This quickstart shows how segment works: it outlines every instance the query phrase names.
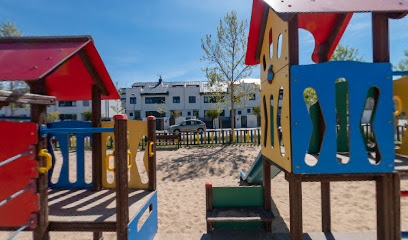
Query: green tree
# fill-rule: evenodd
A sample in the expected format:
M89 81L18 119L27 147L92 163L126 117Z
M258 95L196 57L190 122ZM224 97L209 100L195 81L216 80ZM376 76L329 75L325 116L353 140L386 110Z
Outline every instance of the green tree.
M214 126L214 119L218 118L220 115L221 111L219 110L209 110L206 112L206 116L210 118L211 118L211 119L213 123Z
M331 55L330 61L361 61L365 60L360 55L359 50L348 46L344 46L340 44L339 44L336 49L332 56Z
M241 80L250 76L252 72L252 67L244 64L247 42L247 36L246 32L248 27L248 22L245 20L239 22L236 11L227 14L224 18L220 20L215 38L211 34L207 34L205 38L201 40L201 46L204 52L201 61L207 62L208 66L202 69L211 85L209 88L213 95L218 96L218 100L226 105L229 104L231 112L231 128L234 130L235 107L241 105L250 95L250 88L237 87Z
M93 111L90 110L86 111L81 114L83 118L84 121L92 121L92 112Z
M58 112L49 112L47 115L47 122L50 123L57 121L59 118L60 113Z
M404 58L400 61L396 67L393 67L397 70L402 71L408 71L408 50L405 50L404 53Z

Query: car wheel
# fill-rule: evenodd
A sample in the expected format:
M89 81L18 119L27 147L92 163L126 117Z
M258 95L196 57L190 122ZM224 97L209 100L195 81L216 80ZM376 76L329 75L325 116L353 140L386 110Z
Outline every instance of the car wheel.
M179 129L175 129L173 132L173 133L178 134L180 134L180 130Z
M202 133L205 131L201 128L200 128L196 131L201 134Z

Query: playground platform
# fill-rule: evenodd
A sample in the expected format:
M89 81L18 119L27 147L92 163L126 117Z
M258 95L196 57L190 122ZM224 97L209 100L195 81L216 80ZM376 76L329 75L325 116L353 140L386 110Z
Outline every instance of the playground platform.
M69 231L86 231L97 228L105 232L116 232L116 202L115 198L116 194L114 189L110 190L93 191L89 190L49 190L49 212L50 230L55 231L60 231L69 229ZM155 192L144 190L129 190L129 216L135 216L140 210L149 200Z

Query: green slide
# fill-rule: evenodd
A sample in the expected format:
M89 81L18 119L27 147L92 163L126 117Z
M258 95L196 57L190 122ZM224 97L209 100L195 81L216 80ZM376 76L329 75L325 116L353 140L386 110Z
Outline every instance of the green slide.
M260 151L259 153L251 167L247 174L245 174L242 170L240 173L240 185L262 185L263 181L263 166L262 155ZM271 179L272 179L281 172L281 170L275 166L271 164Z

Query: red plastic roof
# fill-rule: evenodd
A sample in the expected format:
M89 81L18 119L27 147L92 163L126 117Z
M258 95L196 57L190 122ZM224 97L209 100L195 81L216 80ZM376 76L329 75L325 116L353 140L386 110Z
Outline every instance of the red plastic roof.
M336 13L322 13L312 14L298 14L298 27L311 32L315 40L315 48L312 55L312 60L315 62L319 62L319 55L318 51L320 46L328 41L330 35L333 31L338 18L342 17L342 14ZM263 19L263 14L266 7L270 7L262 0L254 0L253 5L248 42L246 57L246 65L254 65L259 64L259 56L256 56L257 52L258 42L264 37L260 35L263 30L261 27ZM352 16L352 13L348 13L343 23L338 30L336 35L333 40L329 51L328 58L330 58L342 36Z
M95 82L80 55L82 52L84 57L89 59L88 63L96 72L93 76L97 75L101 81L99 85L107 90L107 95L102 95L102 99L120 99L119 95L101 58L94 45L92 38L88 36L77 36L75 37L34 37L4 38L0 39L0 81L35 81L45 78L47 95L54 96L60 101L87 100L91 100L92 93L91 89Z

